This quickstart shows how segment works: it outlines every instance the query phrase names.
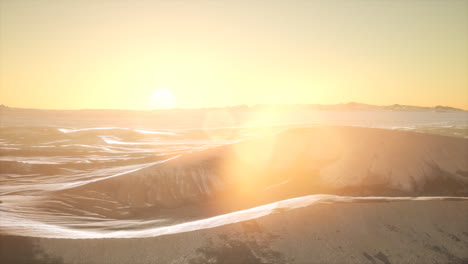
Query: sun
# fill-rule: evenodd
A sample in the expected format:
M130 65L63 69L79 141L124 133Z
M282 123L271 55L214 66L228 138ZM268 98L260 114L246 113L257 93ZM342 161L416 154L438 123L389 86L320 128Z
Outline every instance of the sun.
M170 109L175 107L176 105L176 98L175 96L170 90L166 89L156 89L151 95L150 100L150 104L152 108L159 109Z

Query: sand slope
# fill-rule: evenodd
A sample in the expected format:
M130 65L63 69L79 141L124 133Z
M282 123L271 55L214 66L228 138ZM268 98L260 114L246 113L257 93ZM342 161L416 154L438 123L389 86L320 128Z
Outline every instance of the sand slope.
M235 223L226 223L215 227L147 238L81 239L52 239L2 236L1 259L8 263L183 263L191 264L204 263L382 263L466 263L468 259L468 211L460 209L468 207L467 200L436 200L432 199L420 200L393 201L373 199L350 202L313 203L307 206L290 210L284 209L272 210L269 214L252 219Z
M468 139L441 136L402 131L356 127L316 127L291 130L271 136L254 139L225 146L192 153L130 173L90 183L56 193L55 198L64 203L70 203L84 211L91 210L96 206L110 208L109 213L101 210L99 213L118 218L123 216L114 212L124 212L127 216L150 207L175 208L191 204L218 203L215 207L233 211L289 198L320 193L361 196L430 196L435 195L468 196ZM117 208L131 208L126 211Z

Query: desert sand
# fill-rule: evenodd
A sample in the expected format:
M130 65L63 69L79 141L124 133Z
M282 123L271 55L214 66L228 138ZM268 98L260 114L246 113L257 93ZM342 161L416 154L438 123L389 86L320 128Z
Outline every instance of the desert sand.
M433 198L414 200L360 199L348 202L344 199L325 198L319 203L311 196L281 205L275 204L276 208L263 208L257 210L267 215L251 218L256 213L248 213L249 217L223 217L213 220L219 226L185 232L183 227L175 234L158 235L147 238L68 239L60 239L2 236L1 258L8 263L185 263L189 264L202 263L381 263L465 263L468 259L468 210L460 210L468 207L468 200L461 198L451 199ZM295 205L307 203L307 199L315 201L303 207L295 208ZM235 222L246 218L250 220Z
M405 263L468 263L468 177L468 139L403 131L356 127L323 126L288 130L276 134L176 156L122 173L89 179L65 185L47 185L50 189L47 195L5 195L1 205L1 263L188 263L354 263L386 264Z

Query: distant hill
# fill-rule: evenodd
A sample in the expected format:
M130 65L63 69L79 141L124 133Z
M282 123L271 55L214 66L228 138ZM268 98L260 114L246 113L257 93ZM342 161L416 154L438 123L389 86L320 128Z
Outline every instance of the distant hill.
M332 105L310 105L309 107L313 109L323 110L346 111L435 111L439 112L456 111L465 111L462 109L445 106L424 107L420 106L403 105L397 104L383 106L366 104L351 102L349 103L340 104Z

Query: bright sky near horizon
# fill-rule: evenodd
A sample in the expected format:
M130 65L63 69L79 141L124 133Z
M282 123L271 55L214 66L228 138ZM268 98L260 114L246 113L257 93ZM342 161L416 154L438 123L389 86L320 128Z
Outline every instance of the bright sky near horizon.
M147 109L160 107L157 102L163 101L164 107L212 107L245 104L331 104L353 101L372 104L446 105L468 109L468 0L374 0L288 0L185 1L115 0L78 1L66 0L0 0L0 103L14 107L62 109L98 108L113 109Z

